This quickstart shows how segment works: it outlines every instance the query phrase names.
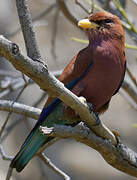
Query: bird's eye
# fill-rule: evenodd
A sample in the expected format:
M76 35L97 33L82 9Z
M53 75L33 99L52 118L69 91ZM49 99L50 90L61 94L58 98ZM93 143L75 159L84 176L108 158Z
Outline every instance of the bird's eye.
M106 19L105 18L104 23L112 23L112 20L110 19Z

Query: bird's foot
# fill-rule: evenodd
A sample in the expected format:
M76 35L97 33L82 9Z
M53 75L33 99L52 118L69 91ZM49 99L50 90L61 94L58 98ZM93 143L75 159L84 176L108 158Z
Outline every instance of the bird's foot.
M92 126L98 126L100 123L101 122L99 118L99 113L98 112L93 112L93 106L91 103L87 102L87 104L89 108L90 113L92 113L92 112L95 114L96 118L96 123Z
M112 132L114 135L117 141L117 145L121 143L120 136L119 132L118 132L114 130Z
M45 126L46 127L40 126L39 129L43 136L44 135L51 135L53 131L54 128L53 127L49 128Z
M90 112L93 112L93 105L91 103L87 102L89 109Z
M96 120L96 123L92 126L99 126L101 122L101 120L100 120L98 112L94 112Z

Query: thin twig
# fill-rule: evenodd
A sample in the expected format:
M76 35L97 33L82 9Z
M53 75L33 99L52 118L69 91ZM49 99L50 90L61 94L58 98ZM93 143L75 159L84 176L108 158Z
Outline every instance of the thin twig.
M49 168L53 170L65 180L70 180L70 177L65 173L57 167L51 162L49 158L46 157L44 153L40 154L39 154L38 158L39 157Z
M137 46L136 45L132 45L125 43L125 47L129 49L136 50L137 50Z
M127 93L128 92L123 91L125 90L120 89L119 93L127 102L133 109L137 111L137 105L134 101Z
M22 118L17 119L12 123L6 127L3 135L1 138L1 143L4 141L11 132L15 127L16 126L23 121L24 117L20 117Z
M96 4L94 4L94 8L99 11L103 11L105 10ZM86 1L88 5L92 6L92 4L91 0L84 0Z
M46 148L50 146L56 142L61 138L58 137L56 137L54 138L45 144L41 147L40 148L37 153L37 155L41 154Z
M0 133L0 138L1 138L3 131L4 131L10 117L12 113L10 112L9 112L7 117L4 123L1 128Z
M1 99L7 96L12 92L16 91L21 88L24 87L25 84L23 79L20 77L15 78L13 77L5 77L5 80L2 81L7 81L6 78L8 78L9 82L8 86L5 88L3 90L0 94L0 99ZM33 83L35 83L31 80L30 80L26 83L29 85ZM1 90L2 88L1 83L0 85Z
M123 84L122 85L123 90L124 89L127 94L128 92L128 94L133 100L137 105L137 92L136 92L134 88L133 90L133 87L125 80Z
M91 14L90 13L78 0L75 0L75 2L78 6L82 7L80 8L83 9L87 14Z
M104 5L104 9L107 10L109 9L109 5L111 0L106 0Z
M26 85L28 82L26 79L24 74L22 72L22 78L24 81Z
M51 46L52 44L51 49L51 53L53 57L53 58L56 62L57 55L56 54L56 40L57 34L58 22L60 9L58 8L56 8L55 13L54 17L53 15L54 20L53 23L52 33Z
M91 13L94 13L95 3L95 2L96 1L92 0L91 9Z
M137 31L134 26L130 21L128 17L127 16L125 11L121 5L119 0L113 0L113 1L115 5L121 14L123 18L124 17L127 22L130 26L131 30L137 34Z
M48 15L53 9L57 7L57 3L56 2L52 4L48 7L42 12L38 15L36 17L32 18L32 21L34 21L38 20L44 16Z
M10 161L14 158L11 156L6 155L4 151L3 147L0 143L0 153L2 157L3 160Z
M75 25L77 25L78 20L73 16L67 7L66 2L63 0L57 0L58 5L60 9L65 16L69 21Z
M32 18L32 21L33 23L38 20L44 16L48 15L57 5L57 3L54 3L52 4L42 12L36 16L37 17ZM10 38L14 36L21 31L21 27L18 27L15 31L8 34L6 34L6 37Z
M0 99L4 98L5 97L10 94L11 90L9 89L8 89L4 90L4 91L0 93Z
M6 180L10 180L10 179L12 175L13 169L9 166L8 172L6 178Z
M74 37L71 37L71 41L72 40L76 42L78 42L84 44L88 44L89 42L89 40L82 39ZM125 48L127 48L133 50L137 50L137 46L135 45L133 45L125 43Z
M136 87L137 87L137 83L136 79L132 73L129 69L129 67L127 67L127 72L130 78Z
M0 137L1 137L3 132L5 128L12 113L13 112L9 112L7 117L4 123L1 128L0 133ZM26 83L18 95L12 103L11 106L15 105L14 104L19 98L27 86L27 85Z

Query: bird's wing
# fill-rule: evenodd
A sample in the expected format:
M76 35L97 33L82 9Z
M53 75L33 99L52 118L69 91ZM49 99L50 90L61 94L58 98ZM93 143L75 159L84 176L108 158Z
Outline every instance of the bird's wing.
M93 61L87 48L84 49L78 52L78 55L77 53L65 68L61 75L60 75L58 79L65 84L66 87L71 90L77 83L78 82L84 77L87 72L91 67L93 65ZM49 96L44 107L44 108L54 100L54 97ZM75 93L78 96L83 89L82 85L81 88L79 85L79 87Z
M126 61L125 61L123 74L122 78L119 85L117 89L113 95L115 95L119 90L122 85L122 84L124 80L126 69Z

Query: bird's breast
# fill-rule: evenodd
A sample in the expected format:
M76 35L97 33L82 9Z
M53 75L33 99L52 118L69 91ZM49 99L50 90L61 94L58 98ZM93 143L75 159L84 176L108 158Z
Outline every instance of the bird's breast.
M100 46L100 48L96 53L98 54L94 54L93 61L93 65L87 73L79 83L73 88L73 90L74 94L77 90L77 89L81 89L81 87L84 87L80 93L79 96L84 96L87 100L88 102L92 103L95 111L96 111L109 100L111 99L118 87L121 81L123 74L124 69L123 60L119 59L122 58L117 54L115 54L114 49L112 52L112 48L109 52L109 50L103 51L103 50Z

